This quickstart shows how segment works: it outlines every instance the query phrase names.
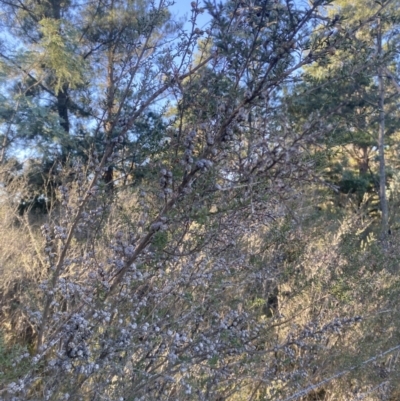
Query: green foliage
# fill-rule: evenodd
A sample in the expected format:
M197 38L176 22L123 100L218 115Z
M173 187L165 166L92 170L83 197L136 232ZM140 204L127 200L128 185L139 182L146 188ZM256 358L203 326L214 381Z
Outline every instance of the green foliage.
M165 232L158 232L154 235L152 243L158 251L161 251L165 248L169 241L168 237L168 233L164 231Z
M346 194L355 193L362 199L365 193L372 190L375 186L374 177L371 178L367 176L356 176L354 172L350 171L344 171L343 175L340 181L339 180L339 185L340 191Z
M38 61L42 63L45 67L50 69L54 75L55 81L54 88L56 93L65 90L65 87L71 88L75 88L85 83L85 72L86 70L84 61L80 55L76 53L76 47L73 38L76 34L64 21L48 18L44 18L39 22L42 38L39 45L43 50L36 56ZM60 31L64 31L62 36Z
M16 381L22 376L30 371L32 367L28 359L29 354L26 349L22 346L18 345L7 345L5 341L4 337L2 333L0 333L0 385L2 388L11 382Z

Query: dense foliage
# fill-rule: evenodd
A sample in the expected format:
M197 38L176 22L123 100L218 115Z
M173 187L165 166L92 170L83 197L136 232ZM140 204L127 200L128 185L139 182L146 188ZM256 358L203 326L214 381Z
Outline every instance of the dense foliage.
M2 221L0 229L0 399L17 401L34 400L161 400L247 401L332 400L398 400L400 396L399 264L400 260L397 206L400 201L398 96L399 10L398 0L315 0L308 3L288 0L240 0L192 2L188 21L175 21L170 1L114 0L24 0L16 1L0 0L2 34L0 46L0 213ZM199 18L208 15L208 24L200 27Z

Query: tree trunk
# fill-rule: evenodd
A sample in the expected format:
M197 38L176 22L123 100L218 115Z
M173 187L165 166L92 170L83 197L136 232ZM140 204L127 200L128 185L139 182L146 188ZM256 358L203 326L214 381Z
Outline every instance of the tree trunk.
M115 103L115 97L114 56L114 48L110 47L108 54L107 81L107 112L105 126L106 133L107 139L111 139L113 134L113 130L115 125L115 114L117 110ZM114 175L114 169L112 165L109 165L107 170L102 178L107 186L107 192L113 193L114 187L113 183Z
M58 113L60 120L60 124L63 129L68 133L70 128L68 110L68 98L67 85L64 85L62 89L57 94L57 105Z
M379 65L378 68L379 98L379 136L378 140L379 158L379 170L380 192L380 201L382 217L381 223L382 227L381 239L385 244L389 232L388 219L388 206L386 194L386 180L385 157L384 153L385 125L384 99L385 91L383 77L383 67L382 34L381 19L378 17L378 30L377 45Z
M58 113L60 120L60 125L68 134L70 128L68 108L68 85L64 84L62 88L56 95L57 97L57 107ZM61 0L52 0L50 4L51 4L51 17L57 20L61 19Z
M368 174L369 170L369 160L368 147L364 146L361 146L361 153L360 157L357 157L358 159L359 174L360 176L364 176Z

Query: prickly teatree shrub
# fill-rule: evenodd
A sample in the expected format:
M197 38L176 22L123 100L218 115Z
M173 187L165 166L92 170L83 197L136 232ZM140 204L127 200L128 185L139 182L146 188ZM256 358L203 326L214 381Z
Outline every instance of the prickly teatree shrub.
M30 213L19 218L11 212L18 195L5 186L0 210L5 222L0 229L2 287L1 300L0 397L5 400L159 401L186 400L277 400L366 397L395 394L396 375L398 279L396 275L397 236L383 252L373 240L362 248L357 239L367 220L358 216L333 220L315 212L313 192L320 182L309 150L332 130L318 113L310 113L300 127L289 119L281 95L300 76L302 67L325 58L332 39L338 47L349 38L332 32L333 21L319 15L318 7L331 1L319 0L303 8L295 2L227 2L221 6L206 1L213 22L206 31L196 28L196 17L205 10L192 1L192 33L177 32L167 21L169 3L162 1L138 8L124 8L125 2L111 2L120 8L89 8L78 20L87 42L63 43L60 35L74 36L72 30L52 29L37 37L62 45L77 58L86 53L88 69L82 82L76 78L65 84L67 63L47 64L47 75L38 82L53 81L62 120L50 119L53 104L43 111L42 97L34 107L27 103L47 138L52 131L71 146L71 159L62 153L61 164L51 169L57 188L47 215L36 219ZM31 47L40 60L57 57L58 46ZM147 117L156 111L162 124L147 124ZM77 113L68 125L67 97L70 108ZM77 112L82 98L91 113ZM311 32L324 21L319 34L310 42ZM84 132L74 136L75 122ZM23 9L17 17L32 17ZM79 89L87 78L88 88ZM54 20L45 26L57 27Z
M59 187L60 205L41 227L25 218L25 225L11 219L7 230L18 234L13 237L13 246L19 249L24 246L24 255L15 253L13 261L21 260L21 275L15 274L11 263L3 265L5 277L2 301L2 329L9 341L1 343L2 398L6 400L115 399L139 400L296 399L322 394L326 397L372 396L394 393L397 376L396 359L399 340L395 325L398 282L393 267L398 259L394 245L389 258L373 247L360 252L356 239L357 221L331 221L303 208L303 217L296 218L284 209L298 207L296 184L291 195L255 194L252 200L238 197L238 193L222 186L209 192L200 199L193 189L171 211L167 218L156 214L157 209L165 207L165 200L149 182L137 190L122 191L111 198L102 184L93 186L82 164L74 166L76 181ZM162 187L171 177L167 169L160 172ZM321 236L322 222L330 227L331 235ZM207 180L210 170L202 173L200 179ZM23 264L24 257L37 263ZM31 331L29 337L25 335L28 325Z

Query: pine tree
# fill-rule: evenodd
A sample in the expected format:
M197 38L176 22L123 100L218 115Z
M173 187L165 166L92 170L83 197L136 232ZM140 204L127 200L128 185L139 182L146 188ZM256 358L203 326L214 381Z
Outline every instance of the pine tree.
M320 165L325 167L326 179L337 187L339 191L345 194L355 194L355 204L371 203L369 212L374 213L374 197L379 194L382 226L382 236L386 236L388 232L388 220L386 190L389 184L385 176L387 169L384 162L384 141L390 145L392 135L396 132L398 116L396 104L397 89L392 85L386 85L381 72L392 68L396 56L393 48L392 35L396 32L397 22L395 10L395 2L384 3L382 11L377 3L366 10L363 4L344 2L335 2L336 8L327 14L337 20L327 35L327 57L308 69L303 83L293 90L294 96L289 105L295 113L304 109L306 115L313 109L326 120L329 142L323 141L328 147L328 152L320 152ZM378 19L371 18L378 15L382 21L385 43L379 47L380 40ZM336 49L334 43L342 39L344 46ZM321 28L317 28L315 35L320 35ZM312 93L312 99L305 98ZM301 118L301 112L295 116ZM380 160L380 166L375 162Z

